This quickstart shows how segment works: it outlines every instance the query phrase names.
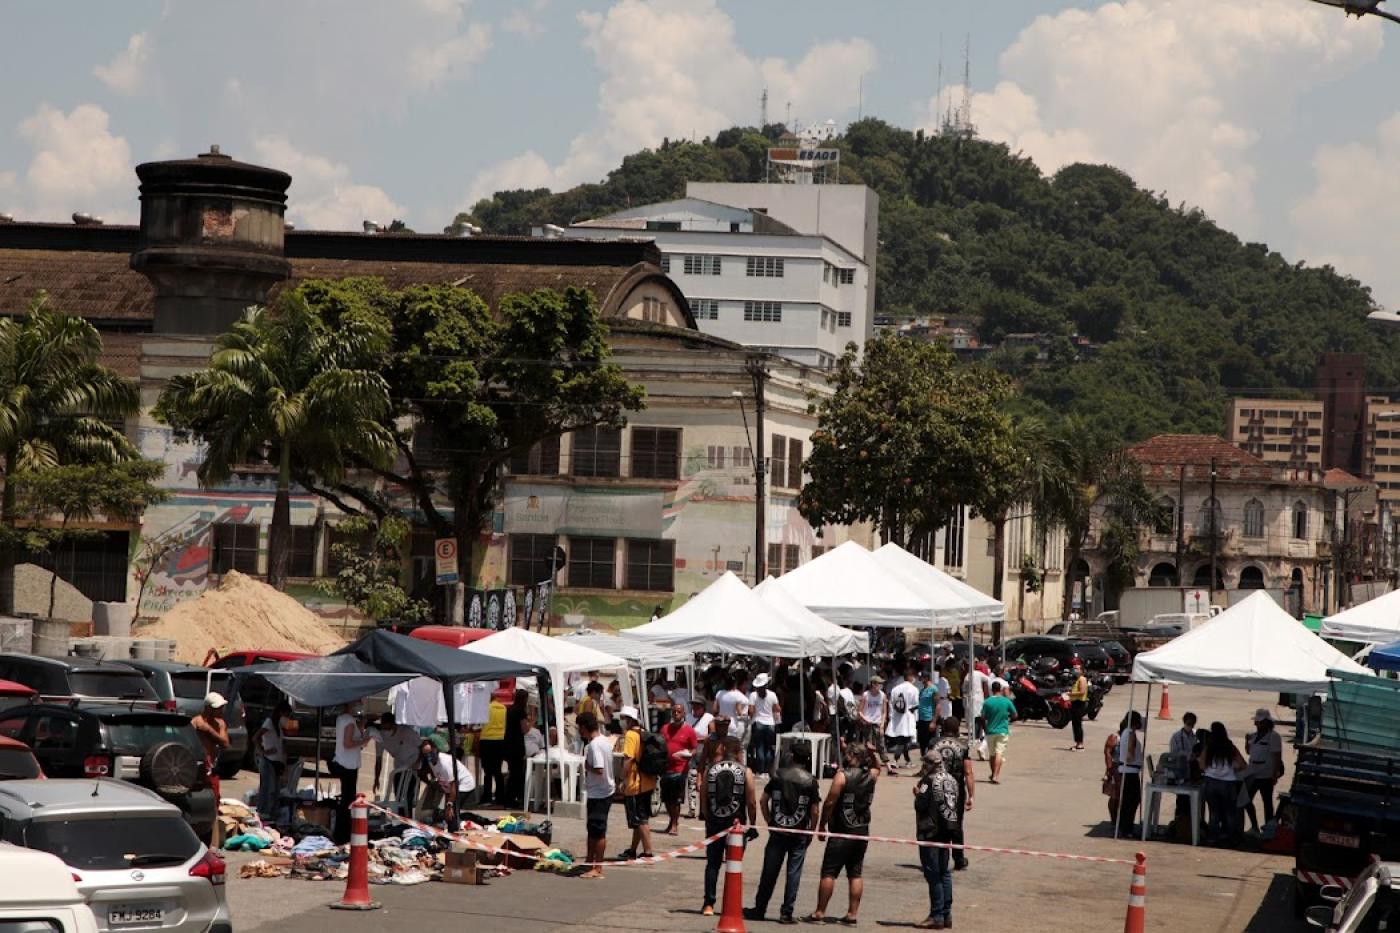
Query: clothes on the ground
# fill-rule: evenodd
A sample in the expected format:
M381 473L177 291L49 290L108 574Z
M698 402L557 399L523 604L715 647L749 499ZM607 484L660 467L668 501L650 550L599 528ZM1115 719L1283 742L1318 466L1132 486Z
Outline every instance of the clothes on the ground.
M623 757L634 764L628 771L625 778L623 792L625 796L648 794L656 787L657 780L656 776L643 773L640 767L640 760L642 752L642 734L640 729L632 728L625 733L623 741Z
M987 735L1009 735L1011 720L1015 710L1014 703L1003 695L998 694L989 697L982 703L982 715L986 724Z
M611 739L600 732L585 746L585 795L591 801L595 799L610 799L617 789L613 777L613 744ZM595 773L595 769L601 769L601 773Z

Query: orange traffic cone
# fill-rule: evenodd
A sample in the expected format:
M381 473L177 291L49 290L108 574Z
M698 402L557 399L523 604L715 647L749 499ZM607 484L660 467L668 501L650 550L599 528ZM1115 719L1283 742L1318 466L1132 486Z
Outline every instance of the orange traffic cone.
M722 913L716 929L718 933L747 933L743 917L742 862L744 854L744 831L742 825L736 820L726 839L725 868Z
M351 828L350 855L346 888L341 902L328 905L333 909L358 910L371 910L381 908L381 904L370 899L368 883L368 808L363 794L359 794L351 807Z
M1145 909L1146 905L1145 863L1146 855L1139 851L1136 855L1124 929L1124 933L1145 933L1146 925Z
M1169 689L1167 684L1163 684L1159 709L1157 716L1158 720L1170 720L1173 718L1170 710Z

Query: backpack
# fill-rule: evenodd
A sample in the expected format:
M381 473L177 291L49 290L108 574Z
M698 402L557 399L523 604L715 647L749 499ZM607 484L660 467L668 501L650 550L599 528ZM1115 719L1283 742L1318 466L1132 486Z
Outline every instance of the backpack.
M643 774L655 777L666 775L669 764L669 754L666 741L660 734L648 731L642 733L640 741L640 752L637 764L638 770Z
M906 712L908 708L906 699L902 690L895 689L891 705L895 712L902 714Z

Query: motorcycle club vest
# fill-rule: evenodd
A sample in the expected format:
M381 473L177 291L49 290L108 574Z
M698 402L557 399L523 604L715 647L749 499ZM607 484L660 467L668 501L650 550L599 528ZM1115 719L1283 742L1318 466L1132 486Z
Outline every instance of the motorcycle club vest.
M835 832L864 835L869 833L870 811L876 781L867 768L845 768L844 772L846 781L844 790L838 801L830 823L831 830Z
M729 823L740 816L746 799L746 768L743 763L735 761L720 761L707 768L705 777L708 808L708 820L721 823Z

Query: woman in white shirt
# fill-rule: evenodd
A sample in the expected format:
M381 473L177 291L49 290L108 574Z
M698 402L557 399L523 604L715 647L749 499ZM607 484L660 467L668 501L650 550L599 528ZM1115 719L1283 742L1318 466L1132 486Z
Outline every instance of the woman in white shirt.
M291 716L291 709L287 700L280 700L254 736L254 743L259 753L259 771L260 777L257 806L260 817L269 822L275 821L278 815L278 805L287 762L284 743L283 722Z
M769 689L769 675L761 673L753 679L754 692L748 696L747 703L752 715L752 734L751 749L754 754L753 768L754 774L769 774L775 766L776 726L782 711L777 695Z
M1198 763L1204 775L1204 796L1209 812L1207 827L1207 844L1235 844L1241 834L1241 815L1238 803L1241 773L1247 766L1238 749L1230 739L1223 723L1213 722L1210 728L1210 736L1198 756Z
M454 828L460 814L464 808L470 805L470 798L476 787L474 775L463 756L452 756L445 752L437 752L431 764L432 774L446 801L445 810L449 828Z
M329 768L331 774L339 779L340 793L332 839L338 844L347 844L350 840L350 808L357 793L358 773L361 764L363 747L371 741L358 710L358 703L347 703L336 720L335 731L335 752Z
M1120 837L1132 838L1134 824L1141 799L1141 777L1144 755L1141 733L1143 721L1140 713L1133 711L1129 716L1128 724L1121 730L1117 750L1120 780L1120 800L1118 810L1118 829Z

